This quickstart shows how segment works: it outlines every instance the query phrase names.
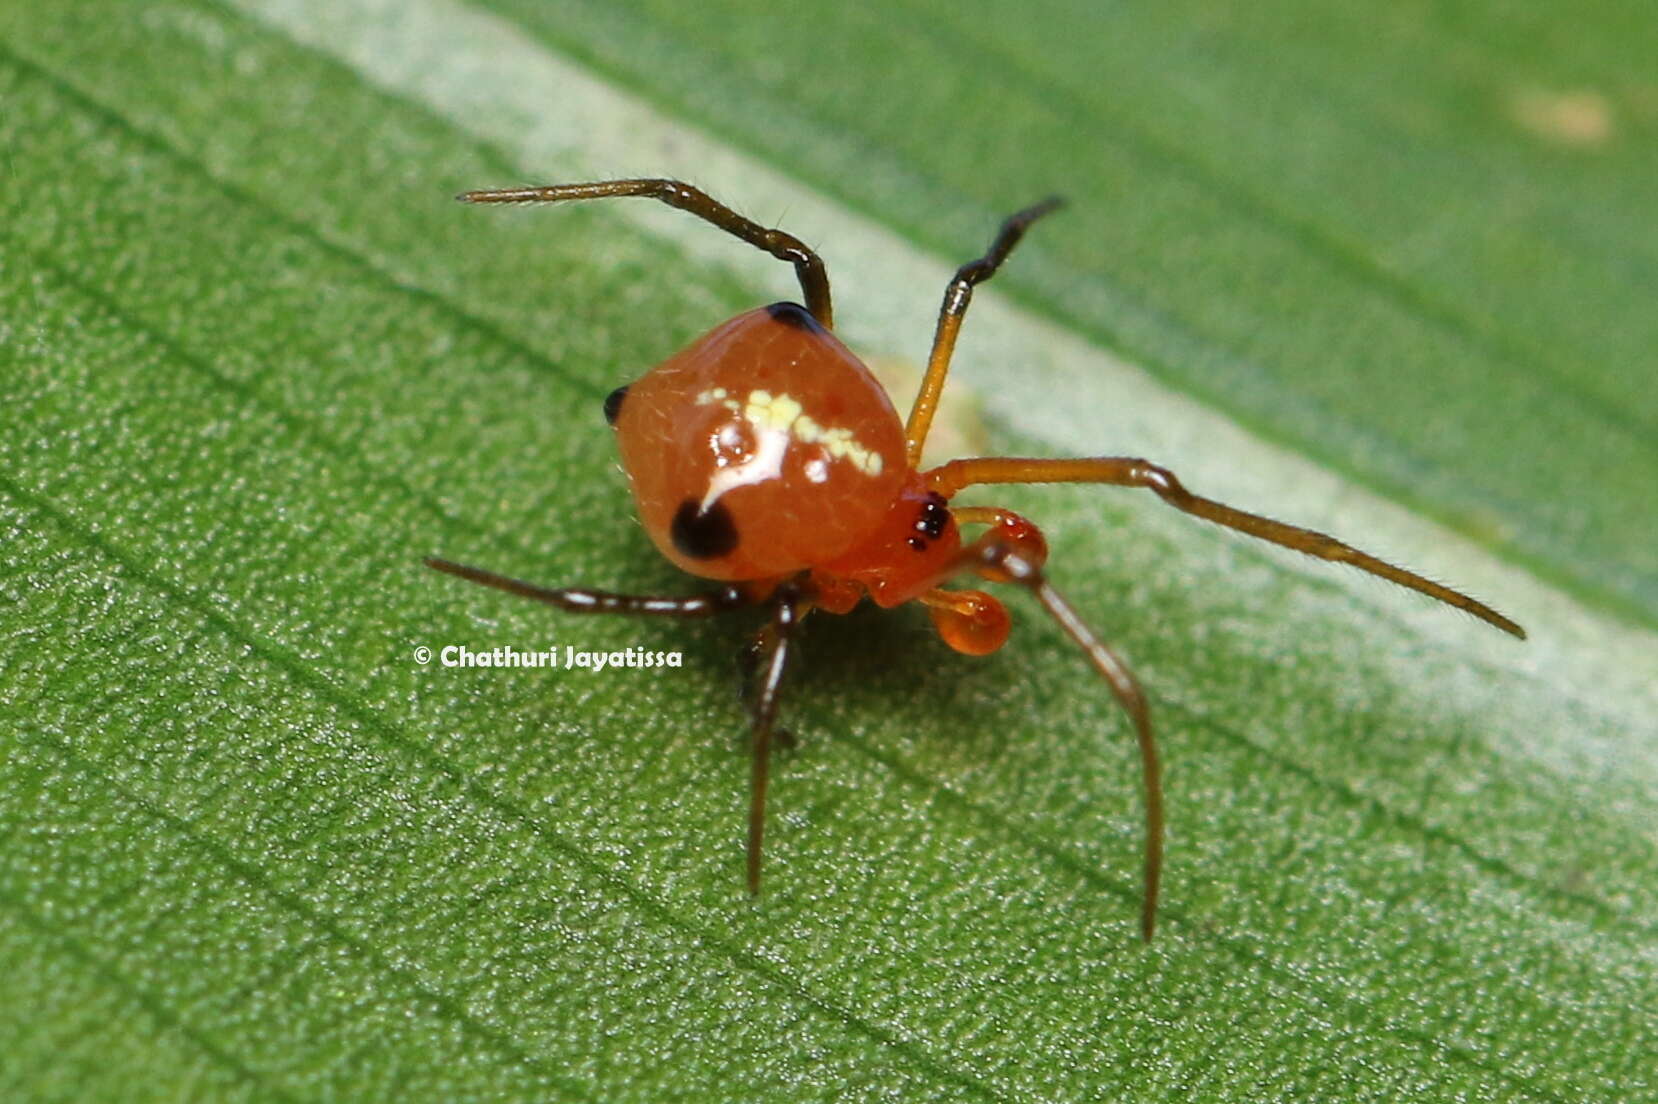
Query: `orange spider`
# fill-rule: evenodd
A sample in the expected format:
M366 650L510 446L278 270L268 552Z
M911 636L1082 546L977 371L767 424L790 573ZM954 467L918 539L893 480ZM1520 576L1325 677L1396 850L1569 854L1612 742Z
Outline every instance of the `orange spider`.
M701 617L756 604L768 605L772 617L755 642L758 680L751 703L753 759L747 859L748 889L758 894L768 772L780 687L798 626L813 609L846 614L866 596L884 608L919 600L948 646L972 656L995 652L1007 639L1011 620L1001 601L978 589L944 589L962 574L1025 587L1082 649L1135 724L1143 766L1146 816L1142 933L1148 941L1154 932L1165 833L1159 759L1144 695L1123 660L1087 627L1045 577L1046 543L1037 526L1005 508L949 506L958 491L976 484L1079 482L1145 487L1179 510L1310 555L1351 565L1461 609L1519 638L1522 627L1473 598L1375 558L1325 534L1267 519L1190 493L1170 471L1143 459L1124 457L1073 459L974 458L920 471L921 454L973 287L994 274L1034 221L1061 205L1051 198L1007 218L986 255L960 268L946 291L923 383L905 424L868 368L833 335L828 275L817 253L789 234L755 224L690 185L670 180L640 179L467 192L457 198L470 203L547 202L629 196L653 198L689 212L795 266L806 304L778 303L734 317L605 400L604 414L614 429L642 523L659 550L683 570L725 585L690 597L646 597L575 588L545 588L432 557L429 567L574 612ZM964 544L960 525L982 526L979 536Z

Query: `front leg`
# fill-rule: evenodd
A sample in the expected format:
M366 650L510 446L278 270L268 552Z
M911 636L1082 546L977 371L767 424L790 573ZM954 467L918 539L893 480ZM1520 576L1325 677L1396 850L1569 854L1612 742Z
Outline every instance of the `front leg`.
M1267 518L1189 492L1172 471L1135 456L1070 459L1036 459L997 457L954 460L925 473L929 488L949 498L967 486L982 484L1087 483L1110 484L1148 489L1174 508L1224 527L1324 560L1349 565L1462 610L1515 637L1526 639L1524 628L1491 607L1459 591L1382 560L1327 534Z

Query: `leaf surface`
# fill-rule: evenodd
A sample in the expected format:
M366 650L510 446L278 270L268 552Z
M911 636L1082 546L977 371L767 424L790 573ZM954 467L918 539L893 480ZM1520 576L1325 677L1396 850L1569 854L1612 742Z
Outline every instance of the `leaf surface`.
M13 6L0 15L0 522L8 550L0 580L0 963L0 1095L20 1099L927 1099L1638 1098L1651 1092L1655 858L1650 435L1650 319L1635 310L1655 231L1634 212L1644 160L1637 43L1611 10L1571 33L1486 8L1366 11L1367 27L1184 7L1102 17L1077 4L1028 20L903 8L886 21L828 11L808 27L735 4L690 23L669 6L243 3ZM983 248L998 214L1058 187L1074 198L976 302L961 353L994 449L1016 453L1145 452L1221 498L1340 533L1476 589L1533 630L1525 646L1405 594L1224 535L1126 491L1043 487L998 496L1049 528L1057 583L1140 671L1165 740L1172 830L1162 936L1137 942L1139 784L1127 726L1058 631L1023 603L1013 645L984 662L948 654L916 611L813 619L786 711L802 745L778 761L764 897L740 892L746 770L732 653L753 625L577 620L426 572L432 553L531 578L644 591L688 589L637 531L599 410L604 395L730 313L789 293L786 271L668 210L466 211L447 198L465 186L637 173L683 174L823 247L850 342L874 355L921 358L947 271ZM446 645L681 651L684 667L595 672L452 669L413 656ZM1588 124L1501 90L1571 91L1593 70L1612 122L1601 140L1537 135Z

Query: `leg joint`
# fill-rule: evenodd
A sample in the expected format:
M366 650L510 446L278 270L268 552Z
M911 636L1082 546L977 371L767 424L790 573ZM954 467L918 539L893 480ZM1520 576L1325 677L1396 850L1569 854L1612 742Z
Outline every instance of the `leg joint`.
M1134 483L1149 489L1170 502L1177 502L1189 499L1191 495L1173 472L1161 466L1142 459L1132 460L1131 477Z
M991 532L979 540L975 552L978 573L993 581L1017 583L1032 588L1040 586L1044 581L1042 565L1024 553L1019 546Z

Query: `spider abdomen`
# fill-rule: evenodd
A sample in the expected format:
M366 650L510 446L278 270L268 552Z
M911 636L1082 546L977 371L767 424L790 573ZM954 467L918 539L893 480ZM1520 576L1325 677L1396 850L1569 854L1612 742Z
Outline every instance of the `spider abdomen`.
M882 526L908 475L902 425L886 393L861 362L802 307L783 303L741 314L713 330L614 395L606 404L642 523L661 552L685 571L707 578L732 581L780 577L842 558Z

